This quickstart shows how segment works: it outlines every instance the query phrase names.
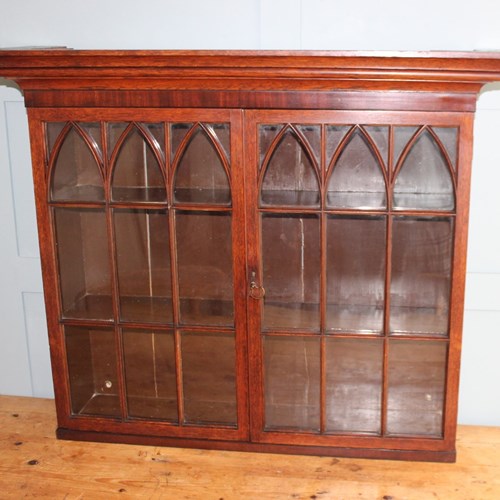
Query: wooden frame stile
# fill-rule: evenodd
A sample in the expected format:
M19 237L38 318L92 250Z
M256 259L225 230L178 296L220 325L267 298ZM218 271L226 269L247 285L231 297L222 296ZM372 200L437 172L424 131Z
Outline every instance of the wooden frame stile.
M54 382L54 386L56 409L59 425L66 425L68 418L70 406L68 399L69 392L67 387L66 368L62 370L58 367L66 367L66 363L62 338L62 328L58 320L58 313L60 309L59 294L52 292L58 289L57 270L55 263L55 252L50 213L50 208L48 204L48 171L46 167L48 155L42 121L38 116L38 110L28 109L30 142L32 146L31 151L32 164L40 166L33 169L34 194L35 195L40 256L42 265L42 276L48 331L50 332L49 339L52 374Z
M23 90L28 112L44 290L58 421L59 438L237 450L419 460L454 461L466 256L473 118L477 93L485 83L500 80L500 56L496 53L435 53L172 51L77 51L57 50L0 51L0 75L15 80ZM105 220L106 254L109 266L110 317L65 316L55 209L102 211ZM330 303L332 267L331 231L350 220L362 220L360 234L374 221L382 242L376 249L382 272L368 278L378 286L377 312L367 327L331 325L335 303ZM313 221L308 238L317 256L314 290L296 306L292 289L281 310L304 313L298 323L265 324L268 274L262 224L267 213L268 219L288 219L290 235L298 218ZM407 220L413 223L424 220L422 246L443 237L436 273L415 292L439 281L444 299L439 328L398 330L390 323L399 295L391 288L398 264L395 234ZM118 261L124 249L118 243L115 212L134 214L135 240L147 247L153 242L148 213L160 214L166 237L155 245L168 255L168 263L156 268L148 261L148 274L164 273L171 289L150 298L170 303L170 320L147 316L123 319L121 300L125 286L121 281ZM269 425L265 343L267 337L293 343L300 338L305 359L308 343L316 369L315 411L303 404L302 413L318 412L304 424ZM116 363L112 397L119 403L112 412L75 412L64 328L113 330L112 350ZM51 199L47 123L95 125L100 137L80 132L103 177L103 198ZM362 429L332 425L332 389L327 382L332 365L332 346L373 346L379 360L366 371L376 379L360 382L371 387L378 422ZM390 417L394 347L411 346L442 360L433 375L428 391L418 388L432 412L432 423L396 427ZM214 341L208 352L219 364L196 351L199 366L230 366L234 349L233 373L220 372L220 387L235 387L235 418L190 419L185 403L189 370L183 341L190 336ZM398 177L421 135L427 137L444 167L443 182L434 193L455 200L447 204L398 205L394 197ZM381 205L336 205L328 198L337 196L329 186L338 163L354 137L363 148L377 179ZM260 190L267 172L260 170L262 154L268 164L287 133L309 171L303 174L306 194L317 196L319 203L300 202L300 187L290 194L295 201L260 203ZM176 418L161 413L167 400L141 403L151 414L129 411L130 384L138 392L148 389L146 374L129 383L127 378L134 369L128 366L124 329L139 343L134 366L147 359L156 366L173 373ZM230 203L199 197L204 188L198 170L185 175L194 184L187 198L176 198L175 182L180 163L198 130L222 170L211 174L212 190L220 189L216 176L226 177L230 192ZM132 170L160 168L162 199L149 198L147 182L132 185L145 191L144 198L113 199L113 170L128 138L126 126L138 129L143 151L128 165ZM179 215L202 214L211 220L208 251L230 257L230 269L215 269L213 255L203 263L179 257L180 239L188 250L196 235L179 236ZM181 268L209 281L206 297L191 283L192 296L182 290ZM211 412L220 403L232 416L234 407L212 386L200 398ZM194 320L182 315L188 300L207 300L195 306L225 320ZM434 128L457 130L453 160ZM259 126L283 127L261 152ZM224 313L224 285L231 275L233 313ZM228 147L211 128L211 124L228 124ZM332 127L350 129L327 151ZM365 245L353 237L336 255L341 256ZM165 359L148 349L160 331ZM187 133L173 147L173 124L185 126ZM384 152L368 130L384 128ZM299 127L312 126L316 139L314 148ZM90 347L102 358L108 342L98 338L102 345ZM112 152L109 124L119 125ZM209 218L213 215L231 216L229 226ZM397 133L414 134L396 146ZM291 191L285 181L280 183L274 178L278 190ZM443 224L443 230L425 225L425 220ZM282 372L294 364L293 355L281 367ZM229 252L220 242L230 234ZM55 149L62 147L66 136L59 135ZM215 289L218 305L208 305ZM158 126L159 139L146 124ZM190 226L199 229L208 225L198 221ZM426 372L425 360L417 370ZM316 177L318 194L311 187Z
M457 203L455 225L455 246L453 256L453 270L450 302L453 308L450 312L450 341L448 354L446 411L444 417L444 428L447 432L443 439L451 449L456 438L458 409L458 398L453 398L452 394L458 394L460 373L460 362L462 339L463 315L463 306L465 298L466 266L466 254L468 234L469 209L471 181L473 121L474 117L471 112L462 116L459 134L460 139L458 144L459 150L457 156L458 161L457 168L457 190L456 197L461 203Z

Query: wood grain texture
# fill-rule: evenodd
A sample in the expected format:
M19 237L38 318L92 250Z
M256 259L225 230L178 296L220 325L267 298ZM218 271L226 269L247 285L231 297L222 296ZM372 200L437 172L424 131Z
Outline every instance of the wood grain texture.
M500 428L460 426L458 430L458 459L456 464L437 464L298 456L165 448L147 446L58 441L54 435L56 420L53 400L1 396L0 401L0 478L1 498L6 500L24 498L81 499L137 498L160 499L339 499L463 499L492 500L500 497Z
M48 106L48 99L35 91L62 89L92 89L92 91L154 90L198 90L253 91L258 90L275 91L390 90L446 93L448 102L468 96L468 107L472 105L482 85L500 79L500 57L498 53L434 52L387 52L241 51L89 51L67 50L0 50L0 75L15 80L28 95L29 106ZM173 98L157 92L152 100L153 94L136 94L136 102L142 102L142 106L152 106L154 100L162 101L162 106L171 105L164 101ZM248 106L259 107L265 106L266 96L254 96L252 106L247 95L236 107ZM121 107L130 96L107 96L101 92L95 102L110 104L110 99L119 99ZM213 100L205 95L204 105L217 106L218 95ZM57 95L52 93L52 105L56 105ZM79 105L93 105L90 99ZM225 102L222 106L229 106L226 95ZM276 98L271 106L276 108Z

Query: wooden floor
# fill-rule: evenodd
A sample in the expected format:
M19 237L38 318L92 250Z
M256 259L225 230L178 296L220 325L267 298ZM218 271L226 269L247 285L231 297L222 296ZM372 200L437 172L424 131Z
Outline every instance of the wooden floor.
M458 459L456 464L445 464L364 460L193 450L140 446L59 441L53 437L56 425L53 400L0 396L0 499L42 498L59 499L100 499L119 498L228 500L235 499L381 499L386 500L409 499L459 499L500 500L500 427L493 428L460 426L458 440Z

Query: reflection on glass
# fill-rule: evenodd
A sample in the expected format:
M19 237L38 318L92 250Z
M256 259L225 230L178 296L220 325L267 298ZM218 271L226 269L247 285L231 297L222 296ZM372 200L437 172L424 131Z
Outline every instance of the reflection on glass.
M184 324L211 325L233 325L233 292L231 218L231 213L197 212L177 211L176 216L176 239L181 321Z
M126 391L128 414L131 417L157 419L177 421L177 397L174 341L172 332L163 331L131 330L123 329L123 342L124 364Z
M321 125L306 124L308 125L298 124L294 127L303 135L309 146L309 147L313 154L317 164L319 165L321 161Z
M282 124L268 124L259 126L258 139L259 163L259 167L263 166L264 159L270 148L272 143L282 129L284 125Z
M78 122L78 126L87 134L87 136L94 145L97 151L102 152L102 147L101 124L98 122Z
M389 126L362 126L371 139L375 144L382 159L386 166L388 162L389 140Z
M385 269L386 237L386 217L332 216L327 218L327 316L326 325L328 330L346 332L382 332L383 327Z
M67 124L67 122L51 122L46 124L46 142L48 157L51 155L56 141L64 128Z
M358 129L345 144L333 167L328 183L327 206L334 208L349 208L364 209L369 208L376 209L385 207L386 201L385 183L382 171L376 156L364 135Z
M292 429L308 431L319 431L320 423L320 338L295 336L294 337L264 336L264 388L265 410L265 429L270 430L283 429L288 430Z
M116 158L113 173L111 190L113 201L150 202L166 202L165 182L157 159L151 147L146 141L138 128L134 127L129 133L121 145Z
M141 127L148 135L150 139L161 152L164 157L165 154L165 150L164 146L165 142L165 131L163 123L141 123Z
M326 430L332 432L359 432L380 434L381 430L381 413L383 366L383 340L327 338L326 343Z
M103 180L97 162L90 148L78 131L72 127L67 134L58 152L52 175L51 194L52 201L104 201L104 197Z
M429 218L395 217L393 223L390 333L405 334L446 335L448 331L449 302L452 258L453 220L449 218Z
M402 152L407 145L418 130L419 127L413 126L399 126L394 128L394 135L393 158L393 167L396 167L400 158Z
M199 126L190 139L184 150L177 166L174 183L174 197L176 202L194 204L216 204L229 206L231 202L231 193L229 181L219 152L205 130Z
M171 158L171 162L173 162L175 157L182 142L193 125L192 123L174 123L170 125L170 140Z
M185 423L216 423L236 426L237 420L235 362L236 364L234 336L228 334L184 332L181 341Z
M326 126L326 163L329 164L331 163L333 157L342 141L351 128L351 126L331 125Z
M216 123L212 124L205 124L205 125L212 135L215 135L219 143L222 147L227 158L230 159L231 148L230 147L230 128L229 124L225 123Z
M144 323L169 323L173 321L172 314L171 290L168 223L167 211L145 210L122 210L114 209L114 219L118 280L120 295L120 313L122 321L134 321Z
M320 227L318 215L290 215L262 214L262 233L263 285L266 291L263 314L263 327L268 330L278 328L304 329L318 331L320 326L319 309L320 279Z
M395 435L421 435L437 437L442 436L443 416L443 410L445 395L445 385L447 342L430 342L406 340L392 340L389 345L389 353L387 433Z
M106 221L104 209L85 209L55 208L54 212L62 305L62 313L65 318L104 320L113 318L111 295L111 284Z
M114 334L112 329L99 327L65 326L65 340L71 400L71 407L73 414L107 416L115 417L120 416L120 408L118 392L118 381Z
M443 210L453 210L455 205L453 184L448 165L441 150L428 130L424 130L417 139L404 159L402 166L397 176L394 188L393 208L400 209Z
M456 171L457 167L458 143L458 128L454 127L432 127L433 131L437 134L438 138L445 148L452 165L452 166Z
M117 143L120 138L130 124L131 123L125 122L111 122L107 124L108 153L108 156L111 157L115 149Z
M289 129L282 137L273 152L266 169L262 182L260 200L261 206L319 206L320 195L317 175L310 156L305 147L299 140L296 134Z

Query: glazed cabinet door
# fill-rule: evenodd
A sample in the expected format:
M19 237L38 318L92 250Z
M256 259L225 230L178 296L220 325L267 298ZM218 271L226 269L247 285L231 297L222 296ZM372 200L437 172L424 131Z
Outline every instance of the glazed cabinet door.
M44 157L36 158L38 209L46 239L42 245L54 363L57 380L60 426L82 430L97 428L105 432L163 435L195 438L246 439L248 432L244 249L241 186L241 112L156 110L141 111L93 110L90 122L84 110L34 110L32 114L32 138L43 145Z
M443 114L360 112L284 112L257 111L246 113L249 265L249 306L252 395L252 439L266 443L369 448L445 450L453 440L458 372L457 350L460 340L461 318L460 307L463 296L464 245L470 151L459 141L469 133L470 121L466 115Z

